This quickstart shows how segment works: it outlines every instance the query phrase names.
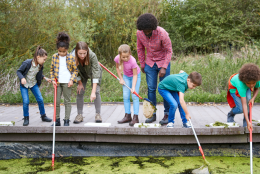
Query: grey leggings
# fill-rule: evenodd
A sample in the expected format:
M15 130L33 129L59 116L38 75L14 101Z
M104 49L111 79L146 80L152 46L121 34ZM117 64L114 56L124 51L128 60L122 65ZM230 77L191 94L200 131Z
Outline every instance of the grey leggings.
M77 94L77 108L78 114L83 114L83 110L84 98L84 94L86 89L86 85L87 83L88 82L84 81L82 83L85 90L82 89L80 92L80 94ZM101 111L101 103L100 88L99 84L98 83L96 90L96 99L94 101L96 112L97 113L99 113L100 115ZM93 83L92 86L93 88Z

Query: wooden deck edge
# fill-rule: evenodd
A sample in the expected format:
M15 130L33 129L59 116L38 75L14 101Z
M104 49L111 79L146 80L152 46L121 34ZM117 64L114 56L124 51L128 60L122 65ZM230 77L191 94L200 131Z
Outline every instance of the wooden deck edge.
M63 134L94 134L117 135L154 135L158 136L165 135L176 135L180 136L193 135L192 129L182 128L175 128L171 129L167 128L133 128L111 127L107 127L109 128L101 127L56 127L56 133ZM1 126L0 129L0 133L3 134L7 133L26 134L46 134L53 133L53 127L34 127L14 126ZM195 128L196 134L199 135L239 135L247 133L243 127L239 127L237 128ZM259 133L260 131L260 126L259 128L255 128L253 133Z
M145 143L150 144L195 144L197 143L193 135L162 135L158 136L154 135L119 135L97 134L77 134L73 133L67 134L63 134L57 133L55 141L60 142L85 142L108 143L141 143L141 144ZM51 142L53 137L51 133L42 133L38 134L30 133L23 134L11 133L4 134L0 134L0 141L4 142ZM241 135L198 135L201 144L212 144L227 143L248 143L248 134L243 134ZM260 143L260 135L258 139Z

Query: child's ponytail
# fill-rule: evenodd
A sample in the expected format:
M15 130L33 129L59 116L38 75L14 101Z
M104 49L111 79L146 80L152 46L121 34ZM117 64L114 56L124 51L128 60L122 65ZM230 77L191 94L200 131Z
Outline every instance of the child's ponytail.
M57 36L56 41L57 49L61 48L59 47L64 47L66 49L70 48L69 47L70 38L69 35L64 32L59 32Z
M119 57L119 69L122 74L123 70L123 60L122 62L121 58L122 53L129 53L131 56L131 51L130 46L126 44L122 44L118 49Z
M40 46L37 46L34 56L33 61L35 62L36 66L39 64L37 60L37 56L44 57L42 56L47 56L47 52ZM40 65L40 70L42 67L42 65Z

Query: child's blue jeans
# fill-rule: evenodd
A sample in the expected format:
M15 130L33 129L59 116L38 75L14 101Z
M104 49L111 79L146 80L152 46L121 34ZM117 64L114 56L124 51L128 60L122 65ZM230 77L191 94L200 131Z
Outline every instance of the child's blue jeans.
M29 96L28 91L29 89L31 90L36 99L36 100L38 103L38 105L40 112L41 115L44 115L45 113L43 98L40 91L38 86L37 84L33 86L34 87L28 89L28 88L23 87L20 83L21 96L22 94L23 102L23 115L25 116L29 116Z
M234 100L236 106L233 108L232 109L233 114L239 114L243 113L243 110L241 98L235 95L237 94L234 93L230 93ZM246 93L247 107L249 112L249 108L248 103L251 98L251 91L249 88ZM229 115L227 119L227 122L234 122L234 116ZM244 116L243 123L243 127L246 127L247 125L247 123L245 118Z
M130 95L131 91L124 85L123 86L123 96L125 111L125 113L130 114L131 114L131 108L130 99ZM139 98L134 94L132 94L133 104L133 106L134 114L137 115L139 114ZM123 79L128 87L132 88L132 83L133 77L129 77L125 75L123 75ZM137 76L137 80L135 88L135 90L139 95L139 91L141 80L141 74L140 72Z
M159 94L163 97L163 99L167 101L170 107L169 110L168 120L169 124L170 122L174 123L175 115L175 113L178 106L180 114L183 123L187 123L186 115L180 103L179 98L178 92L174 91L164 90L166 89L160 89L158 86L158 90Z

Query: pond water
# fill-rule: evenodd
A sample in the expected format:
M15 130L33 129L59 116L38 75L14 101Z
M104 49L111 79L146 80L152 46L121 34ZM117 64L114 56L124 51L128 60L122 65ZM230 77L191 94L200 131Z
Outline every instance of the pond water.
M162 173L183 174L190 174L192 170L200 167L203 165L203 161L202 157L83 157L69 157L65 158L55 158L55 169L53 172L51 165L51 159L44 158L30 159L29 158L6 160L0 160L0 174L21 173L28 173L32 174L37 173L47 173L80 174L86 173L90 174L94 173L105 174L113 173L144 174L151 174L153 173L158 174ZM250 158L242 157L206 157L207 161L210 163L210 167L213 172L212 173L234 174L239 173L250 173ZM260 158L254 158L254 166L253 164L254 173L260 172Z

